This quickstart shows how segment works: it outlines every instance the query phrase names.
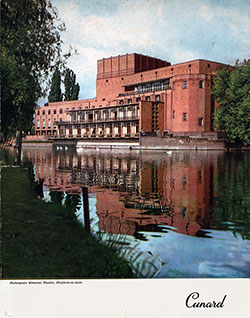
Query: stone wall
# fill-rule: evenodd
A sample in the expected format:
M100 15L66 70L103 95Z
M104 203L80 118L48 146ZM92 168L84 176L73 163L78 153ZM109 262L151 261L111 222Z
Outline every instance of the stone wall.
M226 150L226 147L223 141L210 140L206 139L201 139L179 138L170 138L158 137L144 136L140 138L140 149L145 150L201 150Z

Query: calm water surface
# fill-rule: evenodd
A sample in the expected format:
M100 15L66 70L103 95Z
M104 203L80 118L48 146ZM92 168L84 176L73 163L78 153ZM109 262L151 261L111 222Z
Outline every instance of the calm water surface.
M101 231L104 239L110 239L111 232L113 240L121 240L121 248L129 259L132 253L125 253L131 247L133 255L138 255L137 265L146 264L141 270L145 275L159 277L250 277L250 153L196 152L167 152L163 153L135 152L117 152L84 150L80 153L44 150L24 150L24 157L33 161L36 178L44 178L44 199L70 205L84 224L82 193L82 186L89 186L90 226L93 233Z

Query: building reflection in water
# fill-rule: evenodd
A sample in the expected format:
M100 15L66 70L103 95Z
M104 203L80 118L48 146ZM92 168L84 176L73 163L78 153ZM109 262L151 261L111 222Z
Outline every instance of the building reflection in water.
M168 227L177 232L193 236L206 236L204 229L214 228L213 206L216 195L214 191L214 181L217 170L216 162L218 157L218 153L209 152L174 152L170 154L154 154L153 159L151 154L143 153L125 153L85 151L81 154L70 152L55 152L40 150L27 150L26 155L35 165L36 178L44 178L44 183L51 191L61 191L74 194L82 192L82 186L88 186L89 192L96 193L96 210L99 220L99 229L108 232L118 234L128 234L140 239L144 239L142 232L157 232L166 231Z

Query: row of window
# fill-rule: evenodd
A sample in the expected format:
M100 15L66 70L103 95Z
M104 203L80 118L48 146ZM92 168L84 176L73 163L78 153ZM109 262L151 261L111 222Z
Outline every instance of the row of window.
M59 110L59 114L62 114L63 113L63 109L61 107ZM57 114L57 109L54 109L53 112L53 114ZM46 111L44 110L42 110L42 115L45 115L46 113ZM51 110L49 108L48 113L49 116L51 114ZM40 115L40 111L38 109L37 113L38 117Z
M188 84L187 81L183 81L182 88L183 86L183 90L184 89L188 88ZM204 88L204 82L205 81L201 80L199 82L199 88ZM175 89L175 83L173 83L173 89Z
M182 116L183 121L187 121L188 117L187 118L187 114L188 113L184 112L183 111ZM198 120L198 124L199 126L203 126L203 117L199 117ZM172 118L176 118L175 117L176 113L175 115L175 110L173 110L172 114Z
M160 95L155 95L155 101L160 101ZM151 99L151 97L150 96L146 96L145 99L146 101L150 101ZM128 99L127 101L128 105L130 103L132 103L132 99ZM140 102L141 98L139 97L137 97L136 100L136 102ZM120 100L119 103L119 104L123 105L121 104L124 104L124 100Z
M51 126L51 121L52 120L48 119L48 128L52 127ZM42 128L45 128L45 119L43 119L42 124ZM37 128L40 128L40 122L41 121L37 120ZM62 121L62 118L60 118L60 121ZM55 121L56 121L55 117L54 120Z
M188 113L184 112L183 111L182 116L183 121L187 121L187 114ZM173 110L172 115L173 120L174 119L176 115L175 110Z
M188 113L184 112L183 111L182 116L183 121L187 121L188 117L187 118L187 114ZM198 120L198 124L199 126L203 126L203 117L199 117ZM51 126L51 121L49 118L48 123L48 128L52 127ZM41 121L37 120L37 128L40 128L40 122ZM45 128L45 120L43 120L42 124L42 128ZM175 118L175 109L172 113L172 118ZM157 115L155 119L154 117L154 119L158 120L158 116ZM62 121L61 117L60 120L61 121Z

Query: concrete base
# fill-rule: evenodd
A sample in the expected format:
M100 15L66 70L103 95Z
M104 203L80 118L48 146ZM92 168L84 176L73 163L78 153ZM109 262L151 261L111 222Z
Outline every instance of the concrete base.
M28 149L29 148L52 148L53 144L54 143L42 142L23 142L22 144L22 148Z
M110 142L104 142L106 143L100 142L82 142L78 141L76 147L77 151L82 151L80 150L86 148L105 149L139 149L139 143L137 142L114 142L116 141Z
M156 137L152 137L144 136L146 137L141 137L140 142L140 149L143 150L221 150L226 151L227 149L226 145L225 145L224 141L220 141L204 139L177 138L168 138Z

